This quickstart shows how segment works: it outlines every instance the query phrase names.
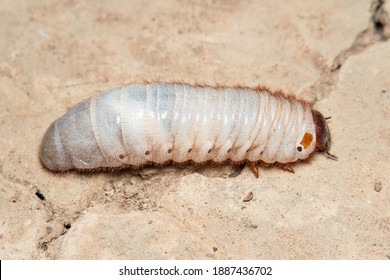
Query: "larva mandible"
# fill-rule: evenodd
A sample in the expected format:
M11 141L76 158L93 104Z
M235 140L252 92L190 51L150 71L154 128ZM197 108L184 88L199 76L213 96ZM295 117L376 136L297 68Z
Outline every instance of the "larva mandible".
M131 166L141 166L152 163L163 164L171 161L180 163L191 160L197 163L208 161L219 162L227 161L236 162L247 162L258 178L257 162L285 164L306 159L316 150L324 152L331 158L337 158L329 153L330 145L330 134L326 120L320 112L313 110L311 104L280 92L274 92L264 87L253 88L237 86L231 87L192 86L184 83L147 83L130 85L102 93L83 101L72 108L60 118L53 122L44 135L40 149L40 158L45 167L52 171L81 170L91 170L103 167L112 168Z

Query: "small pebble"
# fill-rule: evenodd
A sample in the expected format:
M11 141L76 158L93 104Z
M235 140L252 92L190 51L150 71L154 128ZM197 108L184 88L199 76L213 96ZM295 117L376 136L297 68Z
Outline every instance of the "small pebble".
M142 182L141 178L137 176L132 176L130 180L131 180L131 184L134 185L136 185L140 183L141 182Z
M46 233L49 234L53 231L53 228L49 226L47 226L46 229Z
M253 192L249 192L245 197L243 200L245 202L250 202L248 201L252 200L253 196Z
M382 189L383 185L381 181L376 181L374 185L374 189L376 192L380 192Z

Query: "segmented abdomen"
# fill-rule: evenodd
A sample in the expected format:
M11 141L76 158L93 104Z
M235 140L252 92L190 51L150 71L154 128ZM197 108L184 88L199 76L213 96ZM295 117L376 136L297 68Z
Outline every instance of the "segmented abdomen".
M182 162L190 160L201 162L209 160L216 162L228 160L235 161L263 161L269 163L278 162L285 163L307 158L315 150L316 136L311 107L307 104L280 94L274 94L266 90L245 88L196 86L184 84L157 83L131 85L95 96L77 105L62 117L54 122L47 132L41 146L41 158L46 167L53 170L82 169L91 169L99 167L117 167L125 165L142 165L149 162L162 163L169 161Z

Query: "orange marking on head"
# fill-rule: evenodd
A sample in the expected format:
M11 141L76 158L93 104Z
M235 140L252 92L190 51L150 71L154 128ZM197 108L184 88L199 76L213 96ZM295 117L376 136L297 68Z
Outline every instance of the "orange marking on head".
M306 132L303 137L300 143L306 150L309 147L313 140L313 135L311 133L307 132Z

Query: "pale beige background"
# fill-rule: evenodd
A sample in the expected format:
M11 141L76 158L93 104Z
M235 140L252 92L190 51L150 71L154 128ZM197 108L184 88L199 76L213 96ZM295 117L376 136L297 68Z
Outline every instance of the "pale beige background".
M390 41L390 1L367 0L295 1L176 0L160 1L98 1L0 0L0 259L308 259L390 259ZM51 122L76 103L100 91L143 80L180 80L188 82L256 85L261 84L284 89L316 103L316 108L332 118L329 123L333 138L331 151L339 157L337 163L317 153L309 163L294 165L295 175L274 167L261 169L257 180L247 167L239 175L232 166L212 166L156 169L150 168L140 172L126 170L116 173L76 174L57 175L44 170L39 163L38 150L42 136ZM253 199L247 203L242 200L249 192L253 192ZM45 201L38 198L37 191L44 195Z

